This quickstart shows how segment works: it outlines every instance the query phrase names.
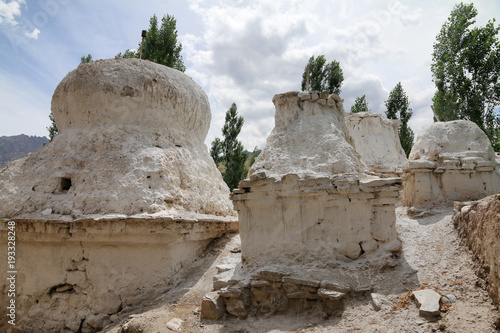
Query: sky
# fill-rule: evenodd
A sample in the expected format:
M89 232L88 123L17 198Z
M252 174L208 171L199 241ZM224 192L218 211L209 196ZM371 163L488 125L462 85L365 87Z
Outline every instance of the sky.
M162 0L0 0L0 136L25 135L48 136L49 117L53 92L64 76L78 66L81 56L91 54L94 60L110 58L127 49L136 49L141 39L141 31L149 28L149 19L154 13L160 18L167 14L173 15L177 21L178 40L182 45L182 54L187 74L203 88L209 98L212 115L210 130L205 141L208 147L215 137L220 137L226 112L234 101L245 121L239 138L246 149L252 151L254 147L264 148L266 140L274 126L275 109L271 99L275 94L300 90L303 71L310 56L324 55L328 62L338 60L345 76L340 95L344 100L344 108L348 112L356 97L366 95L370 111L385 114L384 102L397 83L401 82L409 98L413 114L409 124L416 134L432 123L432 111L430 107L435 90L430 69L434 41L457 1L447 0L363 0L359 1L337 0L301 0ZM473 2L478 11L477 24L483 26L491 19L500 17L500 0L482 0Z

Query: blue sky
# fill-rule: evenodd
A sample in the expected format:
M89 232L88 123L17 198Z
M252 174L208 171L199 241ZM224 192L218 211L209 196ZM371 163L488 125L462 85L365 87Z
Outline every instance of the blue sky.
M384 102L395 85L401 80L414 112L410 125L416 133L432 122L431 100L435 90L430 71L432 43L456 2L449 0L328 1L236 0L145 1L109 0L0 0L0 135L48 135L50 104L54 89L66 74L77 67L81 56L91 54L94 59L111 58L121 51L137 48L141 31L148 28L151 15L173 15L176 19L186 71L205 91L210 99L212 114L211 126L206 142L208 146L216 136L220 137L226 111L234 101L245 122L240 138L246 148L252 150L254 146L264 147L266 138L274 126L274 109L272 98L275 94L300 89L301 75L310 56L324 54L328 61L338 60L345 74L341 97L345 99L344 108L349 110L356 96L366 95L371 111L384 113ZM476 22L483 27L489 19L500 17L500 2L495 0L474 1L479 14Z

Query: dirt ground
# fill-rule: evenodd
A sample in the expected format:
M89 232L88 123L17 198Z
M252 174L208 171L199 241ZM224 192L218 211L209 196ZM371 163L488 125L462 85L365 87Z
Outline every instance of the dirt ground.
M228 318L218 321L200 320L199 314L202 297L212 290L213 276L217 273L216 266L222 264L234 264L239 262L240 239L237 234L213 242L203 258L198 259L178 285L165 294L132 308L124 309L114 323L107 327L103 332L116 333L145 333L170 332L167 323L176 318L182 320L177 332L234 332L440 332L497 332L495 323L500 317L498 307L492 303L484 288L485 282L474 274L475 265L471 252L461 244L458 235L451 222L452 208L437 210L419 218L410 218L405 207L397 207L397 232L404 246L397 267L378 272L373 278L374 292L382 296L382 308L378 311L374 310L369 293L346 298L343 310L329 318L323 318L317 313L290 314L267 317L251 317L244 319ZM407 295L421 287L433 289L443 295L453 294L457 299L440 317L429 319L419 316L419 311L412 298Z

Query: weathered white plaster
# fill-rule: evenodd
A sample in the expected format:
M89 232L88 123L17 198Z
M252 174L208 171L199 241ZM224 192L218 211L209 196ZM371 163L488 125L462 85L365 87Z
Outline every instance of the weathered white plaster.
M51 208L53 215L66 215L77 217L93 214L159 214L173 216L198 215L234 216L228 190L204 143L210 122L210 110L207 97L200 87L186 75L176 70L147 61L135 59L109 59L81 65L65 77L56 89L52 103L53 114L60 132L51 143L22 159L9 164L0 175L0 217L15 217L36 215Z
M266 262L298 263L302 260L334 261L343 258L356 259L364 253L369 254L379 249L383 252L398 251L400 246L395 228L394 204L398 201L401 178L381 178L363 173L365 166L360 161L354 147L348 143L341 99L337 96L321 92L316 100L312 92L290 92L277 95L272 99L276 107L275 127L268 139L266 146L249 173L249 179L240 182L238 190L233 191L232 199L239 215L243 262L250 265Z
M341 97L325 92L289 92L272 98L276 108L275 127L269 137L265 148L250 171L248 179L241 181L231 197L238 212L241 241L242 266L235 269L232 278L227 280L228 287L221 290L219 299L205 302L202 312L208 317L216 317L225 312L232 316L241 317L252 315L305 311L311 309L329 315L342 308L344 297L350 292L362 292L368 290L363 269L382 269L402 247L395 228L395 204L399 199L402 180L398 177L380 177L368 172L352 145L344 123L344 113Z
M289 92L284 94L276 95L273 99L276 108L275 119L275 127L267 140L266 147L260 155L250 171L250 175L261 169L265 169L268 176L278 178L287 174L296 174L302 177L327 177L337 174L362 172L365 167L359 160L354 148L347 142L344 121L344 113L340 111L342 103L336 95L337 101L328 93L313 102L309 99L301 100L310 93Z
M229 198L229 192L204 143L210 122L210 110L207 96L195 82L179 71L147 61L135 59L112 59L81 65L66 76L56 89L52 103L52 111L60 132L51 143L22 159L12 162L0 171L0 248L7 250L8 221L15 221L17 326L21 331L38 332L98 332L124 308L158 296L169 289L213 239L237 230L236 214ZM0 271L0 289L5 296L7 288L7 270ZM0 251L0 261L7 263L7 251ZM0 318L0 330L7 327L7 317Z
M420 132L411 151L408 162L403 167L404 190L402 196L403 205L415 207L431 207L446 204L450 205L454 201L476 200L486 196L500 191L500 175L492 147L485 133L473 122L461 120L446 122L437 122Z
M386 174L397 175L402 175L402 167L407 161L405 153L401 145L398 133L398 128L401 121L388 119L380 114L369 112L362 112L358 113L345 113L345 123L353 145L360 156L360 160L372 171Z

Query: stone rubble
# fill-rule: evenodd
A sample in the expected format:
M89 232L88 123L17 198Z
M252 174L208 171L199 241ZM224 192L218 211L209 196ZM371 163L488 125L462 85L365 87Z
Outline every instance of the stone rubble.
M448 295L442 296L440 301L442 302L440 303L445 303L450 304L454 303L456 300L456 296L452 295L454 294L450 294Z
M217 292L212 292L204 296L201 304L200 317L201 319L216 320L221 319L224 314L224 310L221 306L219 296Z
M222 301L223 307L228 314L236 317L244 318L250 315L269 315L294 311L300 312L304 310L313 308L320 313L327 313L329 317L336 311L342 309L344 297L351 292L351 288L336 288L336 284L331 284L326 281L319 281L289 276L283 274L278 272L260 271L252 278L250 282L234 281L236 284L223 289L219 293L219 300Z
M382 304L383 296L379 294L373 293L371 293L370 296L371 302L374 310L376 311L380 311L382 307Z

